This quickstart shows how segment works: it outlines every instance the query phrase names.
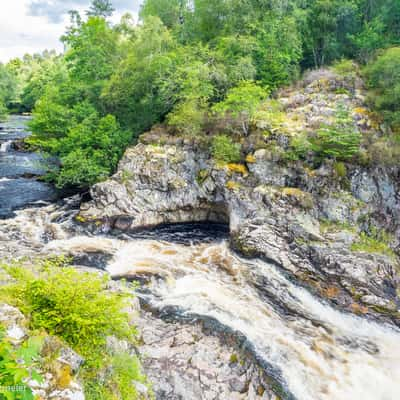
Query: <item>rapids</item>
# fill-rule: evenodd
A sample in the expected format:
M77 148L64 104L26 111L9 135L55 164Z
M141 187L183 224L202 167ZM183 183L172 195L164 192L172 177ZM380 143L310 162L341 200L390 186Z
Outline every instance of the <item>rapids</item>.
M226 233L220 227L204 229L200 226L182 226L166 228L139 235L92 235L73 222L79 203L71 200L64 204L17 211L15 218L0 222L0 239L4 244L0 251L0 256L44 254L69 254L82 261L82 253L99 257L99 267L104 267L115 278L140 279L141 284L137 290L138 296L154 310L183 319L194 316L213 319L223 326L244 335L253 353L270 374L283 386L286 398L302 400L396 400L400 393L400 331L394 327L373 322L364 317L342 313L292 282L276 266L260 260L241 258L230 250Z

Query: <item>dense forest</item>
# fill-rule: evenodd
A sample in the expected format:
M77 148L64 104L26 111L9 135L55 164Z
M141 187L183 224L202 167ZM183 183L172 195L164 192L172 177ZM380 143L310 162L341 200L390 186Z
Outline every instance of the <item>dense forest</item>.
M142 6L138 23L127 13L117 25L109 22L114 8L109 0L95 0L84 16L75 11L70 12L70 25L61 39L65 47L65 53L61 55L51 52L14 59L0 67L0 113L3 117L10 112L33 112L30 145L58 158L61 166L48 177L59 186L85 188L113 173L126 147L142 133L161 122L169 132L192 136L213 133L221 134L213 141L214 150L233 160L239 156L234 142L237 137L251 132L254 115L265 108L265 99L272 98L278 89L298 79L305 70L332 65L346 74L361 72L370 89L370 103L384 120L386 127L385 147L400 146L400 46L400 14L400 2L396 0L174 0L146 0ZM298 143L293 153L297 157L304 157L304 146L325 157L337 156L328 149L336 133L340 152L346 158L353 157L361 143L356 133L344 137L333 129L321 130L317 143ZM339 130L346 128L346 116L339 117ZM330 143L323 149L324 140Z

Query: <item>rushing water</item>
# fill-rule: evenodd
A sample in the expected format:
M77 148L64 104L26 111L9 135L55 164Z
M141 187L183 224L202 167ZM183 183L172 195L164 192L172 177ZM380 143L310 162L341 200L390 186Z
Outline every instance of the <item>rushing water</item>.
M54 200L56 196L54 189L49 185L39 181L34 178L44 174L46 169L46 165L45 161L39 154L33 153L27 153L13 150L13 146L14 142L25 138L30 134L27 128L27 123L30 117L22 116L12 116L5 122L0 123L0 217L8 215L15 209L35 202L40 200L45 201Z
M16 217L0 224L0 240L9 241L8 255L17 249L22 256L22 249L48 254L62 252L76 255L87 254L108 254L107 269L112 276L141 277L142 287L137 291L143 300L161 312L173 314L177 318L194 315L214 319L224 326L243 334L256 355L286 390L289 398L301 400L397 400L400 393L400 332L394 327L376 324L365 318L339 312L311 295L308 291L293 284L274 265L258 260L243 259L230 251L224 230L219 228L204 230L199 226L162 229L131 237L91 236L73 223L74 210L69 206L63 207L52 205L44 208L18 211Z

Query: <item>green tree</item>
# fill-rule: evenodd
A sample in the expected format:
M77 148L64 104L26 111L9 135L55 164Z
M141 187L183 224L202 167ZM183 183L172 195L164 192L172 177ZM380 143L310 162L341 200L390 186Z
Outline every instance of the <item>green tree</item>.
M338 110L335 123L323 125L317 132L315 137L310 138L311 148L319 159L331 158L337 161L348 161L359 152L362 137L360 133L354 125L354 123L347 111L342 108Z
M86 14L91 17L99 17L106 18L111 17L115 10L112 5L112 2L109 0L92 0L91 6L90 7Z
M238 86L229 90L225 100L216 104L213 108L214 112L221 117L228 117L232 118L232 129L239 125L243 134L248 135L250 130L250 126L253 118L262 100L265 100L268 94L266 90L259 86L255 83L250 81L244 81Z
M383 114L385 118L395 131L400 133L400 47L395 47L386 50L380 53L377 58L367 65L364 71L371 92L369 98L374 108Z

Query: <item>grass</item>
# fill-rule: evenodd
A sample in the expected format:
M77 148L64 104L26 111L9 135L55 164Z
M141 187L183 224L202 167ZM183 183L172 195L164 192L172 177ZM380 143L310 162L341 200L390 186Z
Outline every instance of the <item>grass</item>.
M361 251L374 254L372 253L382 254L386 255L392 258L396 258L396 255L389 245L387 240L385 240L374 237L368 235L364 232L362 232L358 241L352 244L351 249L353 251Z

